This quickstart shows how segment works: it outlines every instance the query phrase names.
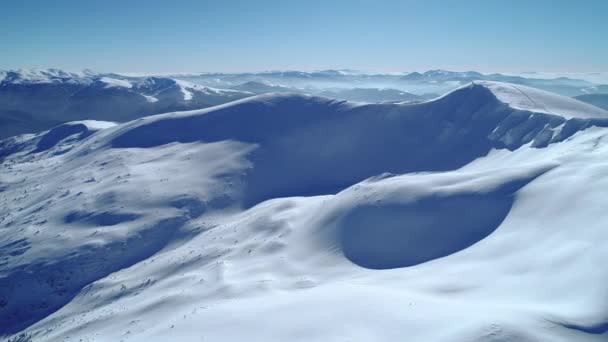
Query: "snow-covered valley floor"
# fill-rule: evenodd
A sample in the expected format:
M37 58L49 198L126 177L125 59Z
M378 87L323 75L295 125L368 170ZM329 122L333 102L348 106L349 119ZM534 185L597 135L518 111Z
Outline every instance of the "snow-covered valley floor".
M0 336L9 341L450 341L608 341L608 209L608 112L575 100L521 86L492 82L475 82L432 101L416 104L361 104L295 94L261 95L202 110L156 115L121 124L87 121L68 123L40 133L0 140Z

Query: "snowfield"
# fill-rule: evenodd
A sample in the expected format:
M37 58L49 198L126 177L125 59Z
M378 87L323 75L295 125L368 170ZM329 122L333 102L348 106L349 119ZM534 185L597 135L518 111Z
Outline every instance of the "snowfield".
M608 184L608 112L571 99L521 86L487 81L471 83L433 101L414 104L362 104L289 93L256 96L205 109L151 116L120 124L90 121L67 123L40 133L16 136L0 141L0 333L6 341L445 341L463 342L608 341L608 247L608 212L605 206Z

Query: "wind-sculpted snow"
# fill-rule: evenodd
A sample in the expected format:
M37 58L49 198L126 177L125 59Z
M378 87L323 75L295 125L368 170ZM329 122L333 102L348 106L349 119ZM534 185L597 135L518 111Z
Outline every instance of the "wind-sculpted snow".
M65 142L65 140L71 137L75 140L81 140L99 130L113 126L113 123L109 123L96 121L86 121L82 122L70 122L53 128L43 135L37 143L36 148L33 152L42 152L55 147L61 142Z
M96 243L86 243L63 256L50 260L41 260L14 268L0 278L0 292L3 296L1 333L12 333L20 330L63 306L68 302L87 285L116 271L128 267L153 255L161 249L175 231L176 221L167 220L120 240L100 245ZM97 226L104 226L102 222ZM14 251L11 256L16 256Z
M4 303L0 309L0 332L5 334L18 331L65 305L87 285L112 273L146 259L157 252L174 239L190 234L179 229L187 219L201 214L201 205L210 210L230 206L230 201L223 200L230 192L216 193L226 186L213 178L229 179L229 161L241 147L234 143L219 143L199 147L169 146L151 151L125 151L121 153L99 153L85 157L74 157L74 153L55 153L60 146L53 147L47 151L29 150L11 155L14 159L4 160L2 208L8 208L15 204L22 205L19 210L3 211L0 218L4 233L0 242L12 251L0 261L0 300ZM178 169L181 176L201 179L188 183L196 189L190 196L182 186L176 187L174 182L181 179L170 179ZM210 161L195 169L186 161L200 155L215 158L215 166ZM30 144L44 140L52 131L30 139ZM79 127L84 124L78 123L67 127ZM46 156L37 160L33 159L35 155ZM240 163L235 163L235 168L241 168ZM25 172L21 166L32 169ZM15 236L21 236L16 244ZM154 172L149 174L152 165ZM133 192L132 186L139 189Z
M385 269L411 266L446 256L466 248L488 236L500 225L511 209L517 191L551 167L546 166L523 173L500 171L489 174L471 174L449 173L422 175L409 175L367 180L338 195L335 201L345 203L341 209L332 211L324 226L329 227L336 225L336 244L340 245L346 257L356 264L373 269Z
M65 153L72 149L76 143L103 129L111 127L117 124L110 122L98 121L90 120L75 121L56 126L49 130L37 134L25 135L13 137L0 141L0 161L9 156L16 154L22 157L27 156L33 157L33 154L42 153L48 151L52 154L57 155Z
M515 85L506 83L490 82L480 82L481 85L486 87L496 95L499 100L516 109L526 110L538 113L544 113L555 114L567 118L608 118L608 112L602 109L571 98L557 95L549 92L520 85Z
M505 100L498 91L509 85L471 84L433 101L415 104L358 104L296 94L262 95L203 110L156 115L117 125L95 122L66 123L44 132L13 137L0 143L0 337L38 341L240 341L398 341L605 341L608 312L605 266L608 217L603 205L608 187L608 132L603 114L577 107L565 114L516 109L524 99ZM543 96L543 108L557 108L560 102Z

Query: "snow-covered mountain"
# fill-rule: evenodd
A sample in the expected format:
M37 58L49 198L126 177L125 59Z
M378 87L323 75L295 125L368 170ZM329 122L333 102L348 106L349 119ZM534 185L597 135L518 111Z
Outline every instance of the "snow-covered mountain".
M461 79L476 80L482 79L484 75L480 73L475 71L457 72L438 69L436 70L430 70L423 73L417 72L412 72L407 74L402 77L402 79L412 81L446 81L457 80Z
M146 115L177 110L199 109L254 95L252 93L206 87L181 80L158 77L128 77L112 74L99 74L89 71L78 73L71 73L54 69L46 70L28 70L8 71L0 74L0 138L18 134L36 132L68 121L88 119L123 122Z
M298 94L261 95L202 110L162 114L120 124L85 121L66 123L44 132L14 137L0 141L0 334L12 341L284 341L605 341L608 336L608 272L603 263L608 258L605 199L608 188L608 112L581 102L523 86L492 82L474 82L434 100L415 104L358 104Z
M536 73L525 75L508 75L496 73L486 74L475 71L465 71L431 70L424 72L394 73L368 73L345 70L324 70L311 72L295 71L274 71L254 73L206 73L173 75L173 77L205 85L221 87L231 87L248 82L275 84L280 84L286 87L304 89L308 88L330 90L330 88L343 88L347 89L358 88L388 88L420 95L431 93L443 94L472 81L489 81L506 82L533 87L569 96L575 96L583 94L606 92L607 85L586 80L554 75L545 75ZM374 102L367 99L364 102Z
M98 73L88 70L76 73L55 69L0 71L0 138L45 130L62 123L77 120L95 120L124 122L143 116L171 111L200 109L255 95L275 92L308 94L362 102L411 102L434 98L472 81L486 80L493 81L504 81L551 91L570 96L603 93L608 86L564 77L557 77L550 79L539 79L497 74L483 74L475 71L463 72L432 70L422 73L372 74L350 70L327 70L311 72L295 71L277 71L232 74L216 73L183 74L156 76L126 75L111 73Z
M589 81L564 77L557 77L544 79L510 75L505 75L497 73L489 74L484 74L474 71L458 72L443 70L431 70L423 73L413 72L402 76L403 80L417 84L426 85L430 84L445 85L453 84L456 85L476 81L488 81L505 82L533 87L557 93L568 96L574 96L587 93L593 93L597 91L597 85ZM604 85L599 86L604 88Z

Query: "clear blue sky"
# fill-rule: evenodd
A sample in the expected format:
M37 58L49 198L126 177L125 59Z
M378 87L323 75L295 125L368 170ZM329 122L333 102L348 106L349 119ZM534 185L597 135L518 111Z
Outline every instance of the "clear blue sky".
M73 70L88 68L101 71L143 72L217 71L255 71L259 70L349 68L373 71L405 71L441 68L457 70L473 69L483 71L552 71L557 72L608 71L608 0L409 0L393 1L371 0L329 0L319 1L259 0L198 0L1 0L0 43L0 69L28 67L55 67Z

